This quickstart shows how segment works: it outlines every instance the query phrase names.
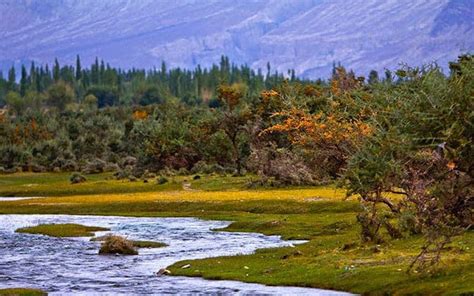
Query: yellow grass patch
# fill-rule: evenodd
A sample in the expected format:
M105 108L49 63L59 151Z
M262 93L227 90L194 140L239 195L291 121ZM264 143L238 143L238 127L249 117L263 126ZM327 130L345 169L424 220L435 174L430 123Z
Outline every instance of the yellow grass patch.
M123 194L78 195L74 196L45 198L21 201L17 203L30 204L48 204L93 203L128 202L161 201L186 201L207 202L211 201L219 202L223 201L274 200L288 200L305 201L328 200L342 200L345 196L344 190L327 187L320 187L312 189L282 189L255 191L255 190L229 191L202 191L196 192L184 191L150 192Z

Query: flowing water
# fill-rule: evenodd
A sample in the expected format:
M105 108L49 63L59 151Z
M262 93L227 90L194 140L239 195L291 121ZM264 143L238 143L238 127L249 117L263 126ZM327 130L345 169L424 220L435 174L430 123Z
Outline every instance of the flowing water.
M59 215L0 215L0 287L36 287L48 291L50 295L91 294L125 295L136 294L170 294L259 295L343 295L347 293L315 289L291 287L272 287L256 284L250 284L234 281L212 281L199 278L166 276L157 277L154 273L158 270L180 260L251 253L260 248L290 246L303 241L283 241L277 236L269 236L253 233L236 233L211 230L226 227L230 222L218 221L207 221L191 218L145 218ZM159 241L168 244L168 247L153 249L140 249L138 256L98 256L99 242L90 242L88 238L56 238L40 235L22 234L13 232L18 228L46 223L73 223L110 228L112 233L126 236L130 239ZM109 232L99 232L95 235L101 235ZM245 269L244 265L236 267Z
M40 197L0 197L0 201L15 201L20 200L33 199L42 198Z

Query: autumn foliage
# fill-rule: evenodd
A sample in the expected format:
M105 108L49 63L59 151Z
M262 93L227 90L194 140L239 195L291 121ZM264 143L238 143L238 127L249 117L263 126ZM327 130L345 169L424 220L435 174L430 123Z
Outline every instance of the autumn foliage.
M137 110L133 112L133 119L136 120L143 120L147 118L148 116L148 114L146 110Z

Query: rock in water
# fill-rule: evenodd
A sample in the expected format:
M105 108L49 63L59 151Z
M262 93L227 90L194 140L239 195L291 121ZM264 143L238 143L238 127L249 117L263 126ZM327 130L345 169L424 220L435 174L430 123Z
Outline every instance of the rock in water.
M157 273L156 271L156 275L159 276L168 275L172 273L168 270L164 268L161 268Z

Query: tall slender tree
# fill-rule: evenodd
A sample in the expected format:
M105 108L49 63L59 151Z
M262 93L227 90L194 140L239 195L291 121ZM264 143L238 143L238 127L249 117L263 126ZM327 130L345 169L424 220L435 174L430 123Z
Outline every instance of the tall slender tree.
M76 60L75 77L76 81L80 81L82 77L82 70L81 63L79 55L76 56Z
M23 96L25 95L28 81L28 75L26 69L24 65L21 66L21 71L20 88L20 95Z
M13 66L9 69L8 76L8 90L10 91L14 91L16 87L16 73L14 65L11 65Z
M59 63L57 59L55 59L55 62L53 68L53 80L56 82L60 80L60 67Z

